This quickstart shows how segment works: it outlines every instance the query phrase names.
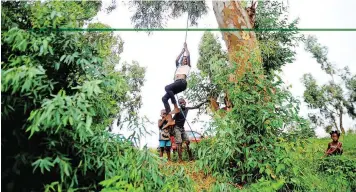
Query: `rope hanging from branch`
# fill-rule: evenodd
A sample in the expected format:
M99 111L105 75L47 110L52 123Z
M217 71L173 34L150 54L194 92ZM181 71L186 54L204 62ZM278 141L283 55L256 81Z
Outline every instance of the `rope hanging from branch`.
M186 43L187 37L188 26L189 18L189 13L188 13L186 25L186 29L185 40L184 42Z

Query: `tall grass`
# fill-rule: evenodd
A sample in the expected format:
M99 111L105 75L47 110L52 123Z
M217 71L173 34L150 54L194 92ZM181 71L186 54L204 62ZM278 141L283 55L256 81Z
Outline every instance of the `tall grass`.
M350 134L340 138L340 140L343 144L344 152L342 156L326 157L324 155L327 145L331 140L330 138L316 139L310 139L305 142L294 145L290 144L291 148L291 151L289 155L293 162L293 166L289 173L285 175L286 183L279 191L326 191L330 192L349 191L356 191L356 134ZM262 187L262 183L257 182L247 188L247 191L261 187Z

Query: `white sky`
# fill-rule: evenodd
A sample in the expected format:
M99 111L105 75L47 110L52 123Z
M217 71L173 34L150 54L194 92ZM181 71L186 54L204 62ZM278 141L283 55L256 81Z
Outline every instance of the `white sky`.
M143 104L140 113L148 117L150 121L156 123L159 116L160 110L164 108L161 99L165 93L164 88L167 84L172 83L175 69L175 60L182 48L185 36L185 31L173 32L155 32L149 36L144 32L115 32L121 36L124 41L124 51L121 56L121 62L136 60L143 66L147 68L146 75L146 81L142 90L143 100ZM289 0L290 8L290 18L300 17L299 28L356 28L356 14L354 10L356 4L356 0L341 0L337 1L329 0ZM329 59L339 68L349 66L352 72L356 74L356 65L353 57L356 49L356 32L310 32L304 34L311 34L316 35L321 44L329 48ZM304 73L312 73L317 80L322 83L328 80L310 54L304 51L304 47L300 46L297 50L296 61L283 67L283 78L285 82L292 85L291 91L294 96L298 97L303 101L302 97L304 89L300 81L301 78ZM120 3L117 9L110 14L100 13L97 18L97 21L107 24L114 28L133 28L130 18L133 13L124 4ZM188 32L187 42L191 57L192 68L196 71L196 65L198 57L198 46L204 32ZM210 9L209 13L200 20L198 28L218 28L217 23L212 8L211 3L209 0ZM156 134L146 136L141 142L141 146L146 144L150 147L158 147L157 124L151 125L147 124L148 130L153 130ZM179 18L168 22L167 28L184 28L186 24L187 14ZM203 123L199 123L191 124L192 121L196 115L196 111L190 111L187 118L194 131L202 132ZM347 129L355 124L350 118L344 118L344 127ZM318 136L327 136L321 127L316 130ZM303 102L301 111L301 115L305 116L308 110ZM126 131L114 129L114 132L119 132L128 135ZM221 38L220 32L213 32L216 34ZM207 120L207 117L202 116L201 120ZM190 128L186 124L186 130ZM189 107L189 100L187 104Z

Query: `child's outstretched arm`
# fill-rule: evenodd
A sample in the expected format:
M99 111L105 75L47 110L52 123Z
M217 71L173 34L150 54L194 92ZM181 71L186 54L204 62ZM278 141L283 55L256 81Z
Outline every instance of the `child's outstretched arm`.
M205 101L193 107L185 107L190 110L191 109L198 109L199 108L204 104L210 101L208 100L206 101Z

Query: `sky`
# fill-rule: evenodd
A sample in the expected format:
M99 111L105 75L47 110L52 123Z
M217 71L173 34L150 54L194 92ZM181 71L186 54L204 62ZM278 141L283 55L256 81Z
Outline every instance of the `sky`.
M144 32L114 32L121 36L124 42L124 50L121 56L121 62L138 61L141 66L146 67L145 83L142 89L142 96L143 105L140 111L140 115L145 116L152 122L156 123L159 118L160 110L164 108L161 99L165 92L164 87L173 82L173 78L175 70L175 60L182 49L185 37L185 31L165 31L163 32L155 32L150 35ZM354 19L356 16L354 9L356 6L356 0L341 0L337 1L331 0L290 0L284 1L289 3L290 19L300 18L299 28L356 28L356 23ZM308 34L315 35L321 44L328 47L329 51L328 55L331 62L335 64L339 69L349 65L352 73L356 73L356 63L354 58L356 47L356 32L327 32L310 32L302 34ZM324 75L316 61L304 49L302 44L296 50L296 60L292 64L288 64L283 67L282 77L285 83L292 85L291 91L293 95L303 101L302 97L304 89L301 80L302 75L306 73L312 73L319 83L324 83L328 81L328 77ZM102 12L99 13L95 20L109 25L113 28L133 28L130 18L134 13L125 3L120 2L116 10L109 14ZM201 38L204 32L188 31L187 42L191 57L192 71L197 70L196 64L198 59L198 49ZM158 129L156 124L146 124L147 129L155 134L147 135L141 140L140 147L146 145L153 148L158 146ZM217 28L218 25L212 10L211 1L208 1L209 8L209 13L199 20L199 25L189 28ZM204 122L192 123L196 115L196 111L190 111L187 119L192 129L199 132L204 132ZM186 28L186 23L187 15L174 20L169 20L167 28ZM356 123L349 118L344 118L344 124L345 128L351 127ZM304 102L302 102L300 114L305 117L309 111ZM328 134L321 128L316 128L316 135L322 138ZM114 132L123 134L127 136L131 134L126 130L120 130L114 127ZM206 116L201 116L200 121L206 121L210 119ZM220 32L212 32L219 37L222 43ZM189 131L189 127L186 123L185 128ZM189 106L189 100L187 100L187 106ZM182 93L178 96L183 96Z

